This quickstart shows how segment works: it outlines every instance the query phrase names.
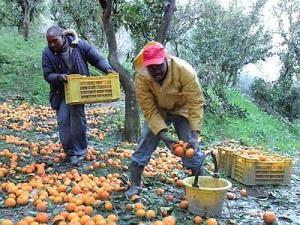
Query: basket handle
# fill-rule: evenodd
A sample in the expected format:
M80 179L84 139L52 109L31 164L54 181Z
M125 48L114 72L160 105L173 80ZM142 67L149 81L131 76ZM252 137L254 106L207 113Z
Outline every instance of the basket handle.
M206 157L210 155L212 158L214 165L214 172L212 176L214 178L220 178L219 172L218 174L219 169L216 157L212 150L208 152L207 151L201 159L200 164L200 165L197 169L195 176L194 182L192 186L194 187L198 187L199 189L198 181L198 177L202 175L203 168L203 164Z

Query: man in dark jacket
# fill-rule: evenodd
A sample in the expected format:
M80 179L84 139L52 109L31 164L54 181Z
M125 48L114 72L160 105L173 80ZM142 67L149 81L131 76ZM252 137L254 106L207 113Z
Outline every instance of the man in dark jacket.
M89 63L105 73L113 72L112 68L105 59L98 53L96 49L86 42L80 39L74 47L74 36L64 33L64 30L56 26L52 26L47 30L46 35L48 46L44 49L42 57L42 65L44 78L50 85L50 93L49 97L51 106L56 112L60 139L63 148L68 157L68 159L73 165L77 165L85 158L87 151L87 133L86 135L87 125L84 109L84 105L67 105L65 101L64 86L64 82L67 82L67 76L70 74L74 74L89 75L88 63Z

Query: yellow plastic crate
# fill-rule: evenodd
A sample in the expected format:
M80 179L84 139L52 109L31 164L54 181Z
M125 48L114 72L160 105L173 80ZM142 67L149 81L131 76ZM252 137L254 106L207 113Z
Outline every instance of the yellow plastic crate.
M219 169L225 173L226 175L231 176L232 168L232 156L235 150L233 148L220 146L218 148L218 152L217 157L218 161Z
M234 153L232 163L232 172L231 176L236 180L246 185L286 185L290 184L291 179L292 159L285 157L276 155L272 155L277 157L278 161L261 161L258 159L253 159L237 153Z
M111 73L105 76L90 76L88 77L77 74L72 74L68 76L68 81L65 85L65 95L66 103L71 105L80 104L92 103L109 102L115 101L119 99L121 94L120 89L119 74L115 73Z

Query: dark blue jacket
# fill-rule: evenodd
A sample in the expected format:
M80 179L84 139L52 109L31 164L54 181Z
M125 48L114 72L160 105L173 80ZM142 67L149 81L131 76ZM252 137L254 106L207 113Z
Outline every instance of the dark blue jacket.
M42 66L44 78L50 85L50 93L49 98L51 105L52 109L57 109L61 101L64 97L64 82L60 78L60 74L68 74L68 66L64 62L60 53L56 53L52 51L47 47L43 50L42 61ZM88 63L107 74L107 70L112 69L105 58L98 53L96 49L85 41L79 40L77 47L73 49L71 57L72 65L71 73L74 74L89 75ZM69 44L72 42L72 37L67 35L67 40Z

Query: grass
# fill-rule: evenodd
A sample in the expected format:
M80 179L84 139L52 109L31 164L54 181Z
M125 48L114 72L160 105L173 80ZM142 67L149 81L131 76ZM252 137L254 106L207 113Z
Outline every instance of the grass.
M261 146L285 153L295 154L298 149L299 152L300 144L299 136L300 134L300 127L299 123L295 123L293 128L277 118L262 111L251 101L237 91L229 90L227 94L231 102L244 109L246 109L249 115L245 118L228 117L221 120L216 118L214 115L205 115L204 135L207 141L221 141L225 139L235 139L246 145Z
M300 135L300 123L293 125L297 128L292 128L280 120L262 111L251 101L236 91L229 90L228 95L231 101L242 108L246 109L249 114L247 118L228 117L220 120L216 115L208 114L205 115L205 121L203 133L205 143L211 143L221 141L225 139L235 139L246 145L263 146L283 153L287 152L292 154L299 150L300 146L299 133ZM48 105L48 99L49 85L44 81L41 67L41 57L43 49L46 44L44 37L40 36L33 37L29 41L25 42L21 36L16 33L2 29L0 32L0 43L1 47L0 56L0 99L5 100L12 96L18 95L28 102L38 104Z
M46 104L48 100L49 85L44 81L41 66L41 58L43 49L45 46L45 41L43 37L36 36L26 42L22 37L16 33L5 30L0 30L0 43L1 47L0 58L0 85L1 95L3 99L16 96L17 95L26 100L27 102L39 104Z

